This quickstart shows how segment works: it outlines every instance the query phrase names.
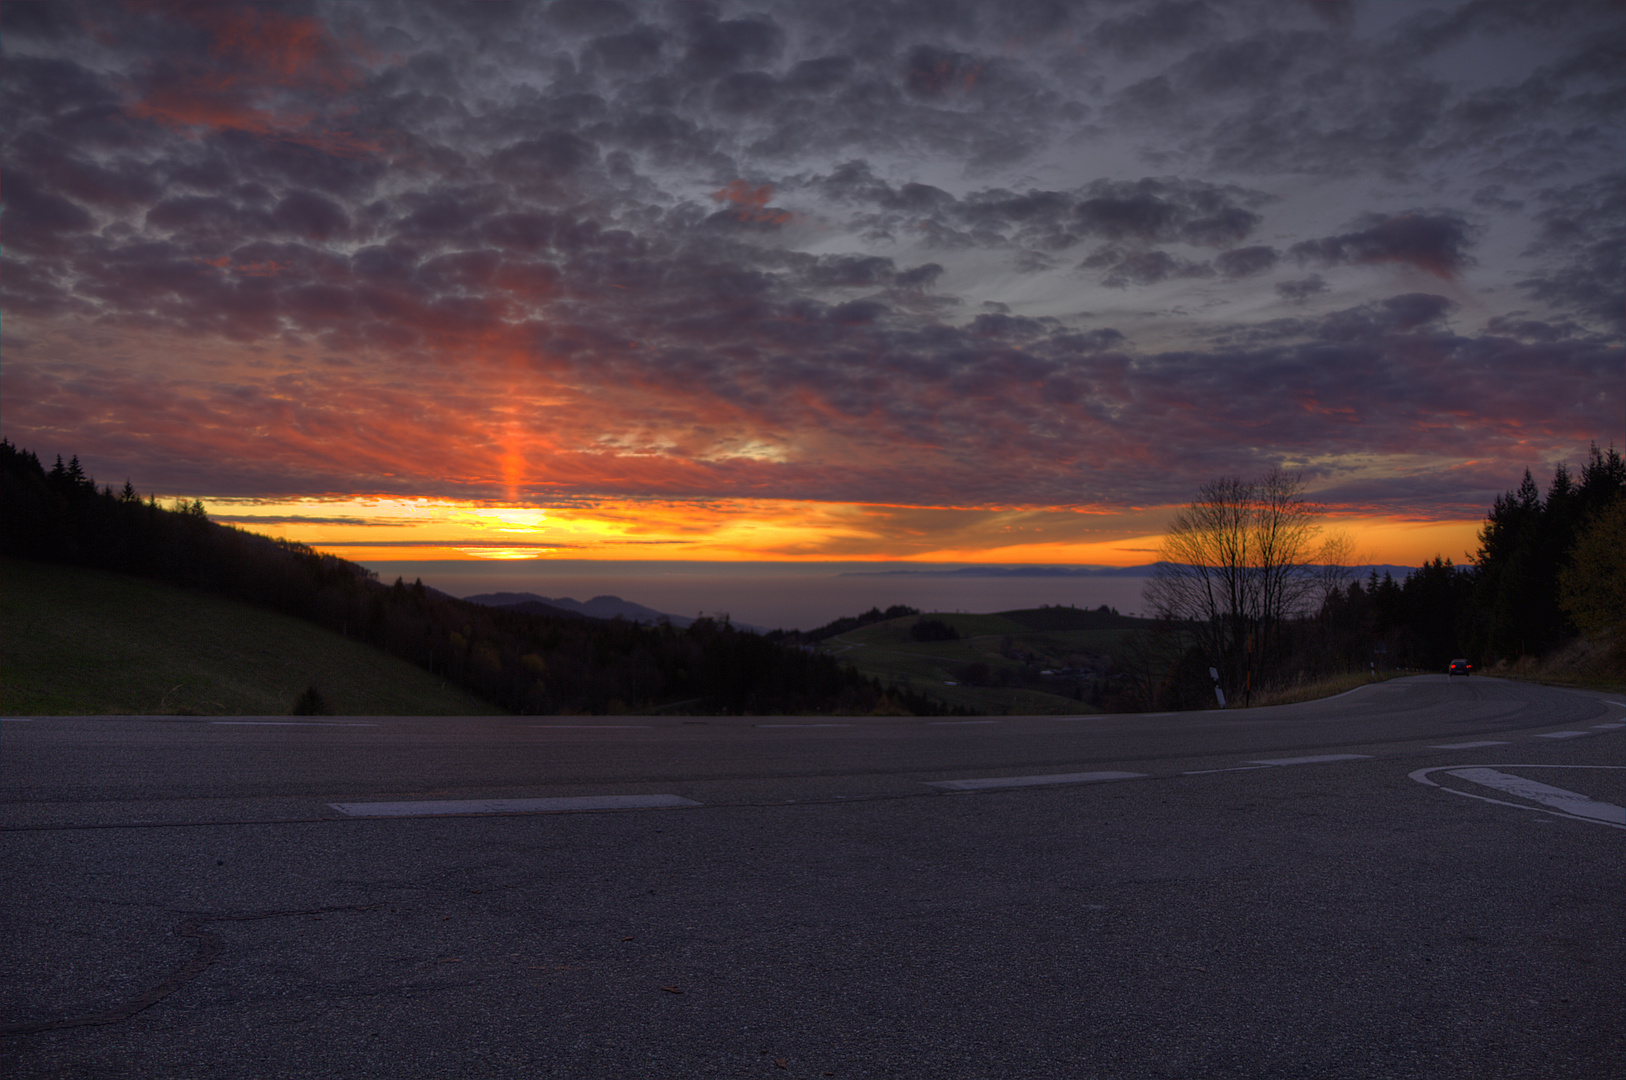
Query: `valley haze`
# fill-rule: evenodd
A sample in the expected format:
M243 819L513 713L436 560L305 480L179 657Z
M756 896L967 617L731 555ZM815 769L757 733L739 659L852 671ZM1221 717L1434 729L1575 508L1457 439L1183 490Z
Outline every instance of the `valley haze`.
M901 604L927 611L993 612L1054 605L1096 608L1104 604L1126 614L1143 614L1142 592L1152 566L1113 567L924 565L916 563L779 563L637 562L615 563L561 560L517 563L459 561L366 563L384 580L422 578L425 584L463 599L504 592L533 594L541 598L610 595L674 617L728 616L737 624L772 629L811 629L872 608ZM1412 568L1396 565L1364 565L1355 569L1362 579L1371 570L1400 579Z

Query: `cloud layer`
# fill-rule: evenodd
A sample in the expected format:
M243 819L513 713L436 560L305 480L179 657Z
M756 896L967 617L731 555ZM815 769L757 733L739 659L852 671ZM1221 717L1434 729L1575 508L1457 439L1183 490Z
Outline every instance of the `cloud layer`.
M3 351L6 436L167 485L221 495L398 494L566 505L603 498L810 500L934 508L1146 507L1181 501L1208 476L1285 465L1352 511L1470 517L1527 464L1538 467L1620 434L1626 200L1618 118L1626 107L1626 16L1612 4L1359 5L747 4L542 4L4 5Z

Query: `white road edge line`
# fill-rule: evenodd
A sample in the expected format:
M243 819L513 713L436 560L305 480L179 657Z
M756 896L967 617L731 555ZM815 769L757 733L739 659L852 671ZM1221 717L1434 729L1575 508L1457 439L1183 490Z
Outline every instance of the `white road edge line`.
M1510 745L1505 741L1478 741L1455 744L1439 744L1429 747L1435 749L1466 749Z
M1559 809L1571 815L1626 827L1626 808L1595 800L1588 796L1488 768L1463 768L1450 770L1449 775L1513 795Z
M590 730L605 729L648 729L654 725L632 724L607 724L603 725L591 724L533 724L526 727L534 729L586 729Z
M431 801L356 803L329 803L330 807L352 817L387 817L541 813L571 811L644 809L701 806L698 802L673 795L658 794L654 795L623 795L518 799L439 800Z
M824 728L851 727L856 725L848 723L812 723L806 724L785 723L781 724L759 724L754 726L761 728Z
M927 723L931 725L942 726L997 724L1001 721L993 720L965 720L963 721L928 721Z
M972 779L930 782L923 782L930 786L957 791L969 791L1002 788L1075 784L1114 780L1143 778L1149 774L1122 772L1096 772L1090 773Z
M1414 771L1408 774L1409 778L1426 785L1461 796L1524 810L1550 814L1626 830L1626 821L1618 823L1596 817L1579 815L1563 810L1512 802L1474 794L1443 785L1429 778L1430 773L1444 771L1457 775L1453 770L1463 769L1474 772L1474 767L1454 766L1438 766ZM1495 766L1481 768L1486 772L1507 768L1515 769L1524 768L1548 769L1555 768L1599 769L1626 769L1626 766L1500 764Z
M1262 764L1257 765L1251 765L1218 769L1188 771L1181 774L1183 775L1202 775L1234 771L1248 771L1269 768L1273 766Z

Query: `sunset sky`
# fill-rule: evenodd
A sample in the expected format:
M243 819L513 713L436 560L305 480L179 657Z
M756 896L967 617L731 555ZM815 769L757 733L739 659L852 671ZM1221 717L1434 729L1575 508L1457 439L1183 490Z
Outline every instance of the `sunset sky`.
M1412 565L1439 552L1460 560L1495 495L1622 437L1626 414L1626 5L1619 3L914 3L3 3L0 431L45 458L76 453L99 481L205 501L213 518L309 542L360 561L508 559L1146 564L1172 509L1217 475L1297 471L1367 560Z

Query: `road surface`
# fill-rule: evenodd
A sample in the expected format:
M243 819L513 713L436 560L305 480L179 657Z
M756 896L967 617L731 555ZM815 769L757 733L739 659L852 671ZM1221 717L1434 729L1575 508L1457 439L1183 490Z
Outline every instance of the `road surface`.
M7 718L0 722L0 843L5 862L2 1063L8 1076L1117 1077L1626 1077L1626 736L1626 697L1437 675L1381 683L1322 703L1221 713L1064 718Z

